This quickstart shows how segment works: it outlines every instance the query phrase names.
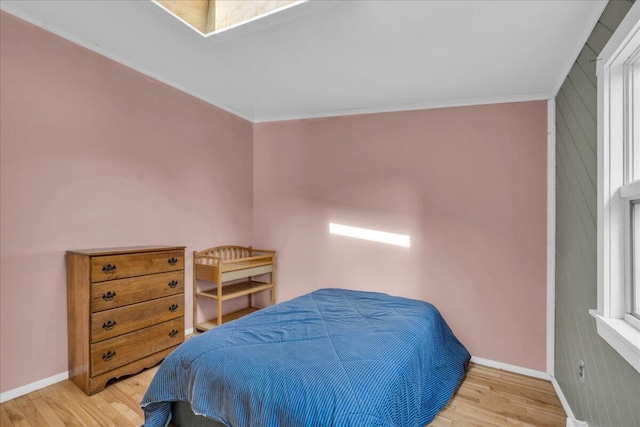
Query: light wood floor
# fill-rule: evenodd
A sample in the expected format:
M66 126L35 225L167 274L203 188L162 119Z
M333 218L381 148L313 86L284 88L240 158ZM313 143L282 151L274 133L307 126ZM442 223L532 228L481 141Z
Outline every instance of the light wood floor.
M565 426L566 415L552 386L549 382L472 364L462 385L447 407L442 411L430 426L436 427L445 426ZM0 427L16 426L112 426L116 427L141 426L144 421L139 403L158 367L112 383L104 391L92 396L87 396L68 380L53 385L7 402L0 404Z
M472 363L465 379L453 398L429 426L435 427L448 426L476 426L480 427L503 426L536 426L565 427L567 416L553 387L550 382L478 365Z

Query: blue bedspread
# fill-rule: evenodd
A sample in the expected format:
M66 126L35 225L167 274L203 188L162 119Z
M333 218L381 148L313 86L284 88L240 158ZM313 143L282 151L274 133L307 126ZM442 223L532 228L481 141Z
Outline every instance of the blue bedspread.
M446 404L464 377L470 354L456 338L437 310L430 303L378 293L333 289L322 289L306 295L275 305L221 326L188 340L164 360L142 401L147 427L166 426L170 417L171 401L189 401L194 412L232 427L268 426L426 426Z

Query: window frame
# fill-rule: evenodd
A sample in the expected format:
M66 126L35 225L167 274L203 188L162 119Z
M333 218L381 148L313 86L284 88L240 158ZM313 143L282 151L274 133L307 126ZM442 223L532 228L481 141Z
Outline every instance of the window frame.
M640 47L640 2L635 2L597 59L598 95L598 269L598 308L589 312L595 317L598 334L640 373L640 323L636 317L629 314L631 301L632 273L631 267L633 242L631 238L632 226L631 210L633 200L640 200L640 181L629 182L632 178L629 150L633 134L630 130L631 103L627 94L629 69L628 60ZM640 148L640 140L633 144ZM635 100L636 105L640 104L640 100Z

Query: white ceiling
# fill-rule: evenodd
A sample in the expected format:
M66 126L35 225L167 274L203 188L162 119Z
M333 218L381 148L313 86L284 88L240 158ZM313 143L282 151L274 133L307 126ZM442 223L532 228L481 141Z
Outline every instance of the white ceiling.
M150 1L78 0L11 1L1 0L2 9L211 103L255 122L367 112L550 98L554 95L605 6L607 1L550 0L512 1L328 1L313 0L205 39Z

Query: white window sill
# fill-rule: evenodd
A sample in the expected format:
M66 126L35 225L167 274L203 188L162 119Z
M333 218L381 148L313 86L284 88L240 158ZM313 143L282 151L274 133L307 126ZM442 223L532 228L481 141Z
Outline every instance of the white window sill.
M599 335L610 345L629 363L640 373L640 330L634 327L622 319L610 318L599 315L597 310L589 310L590 314L596 319L597 330Z

